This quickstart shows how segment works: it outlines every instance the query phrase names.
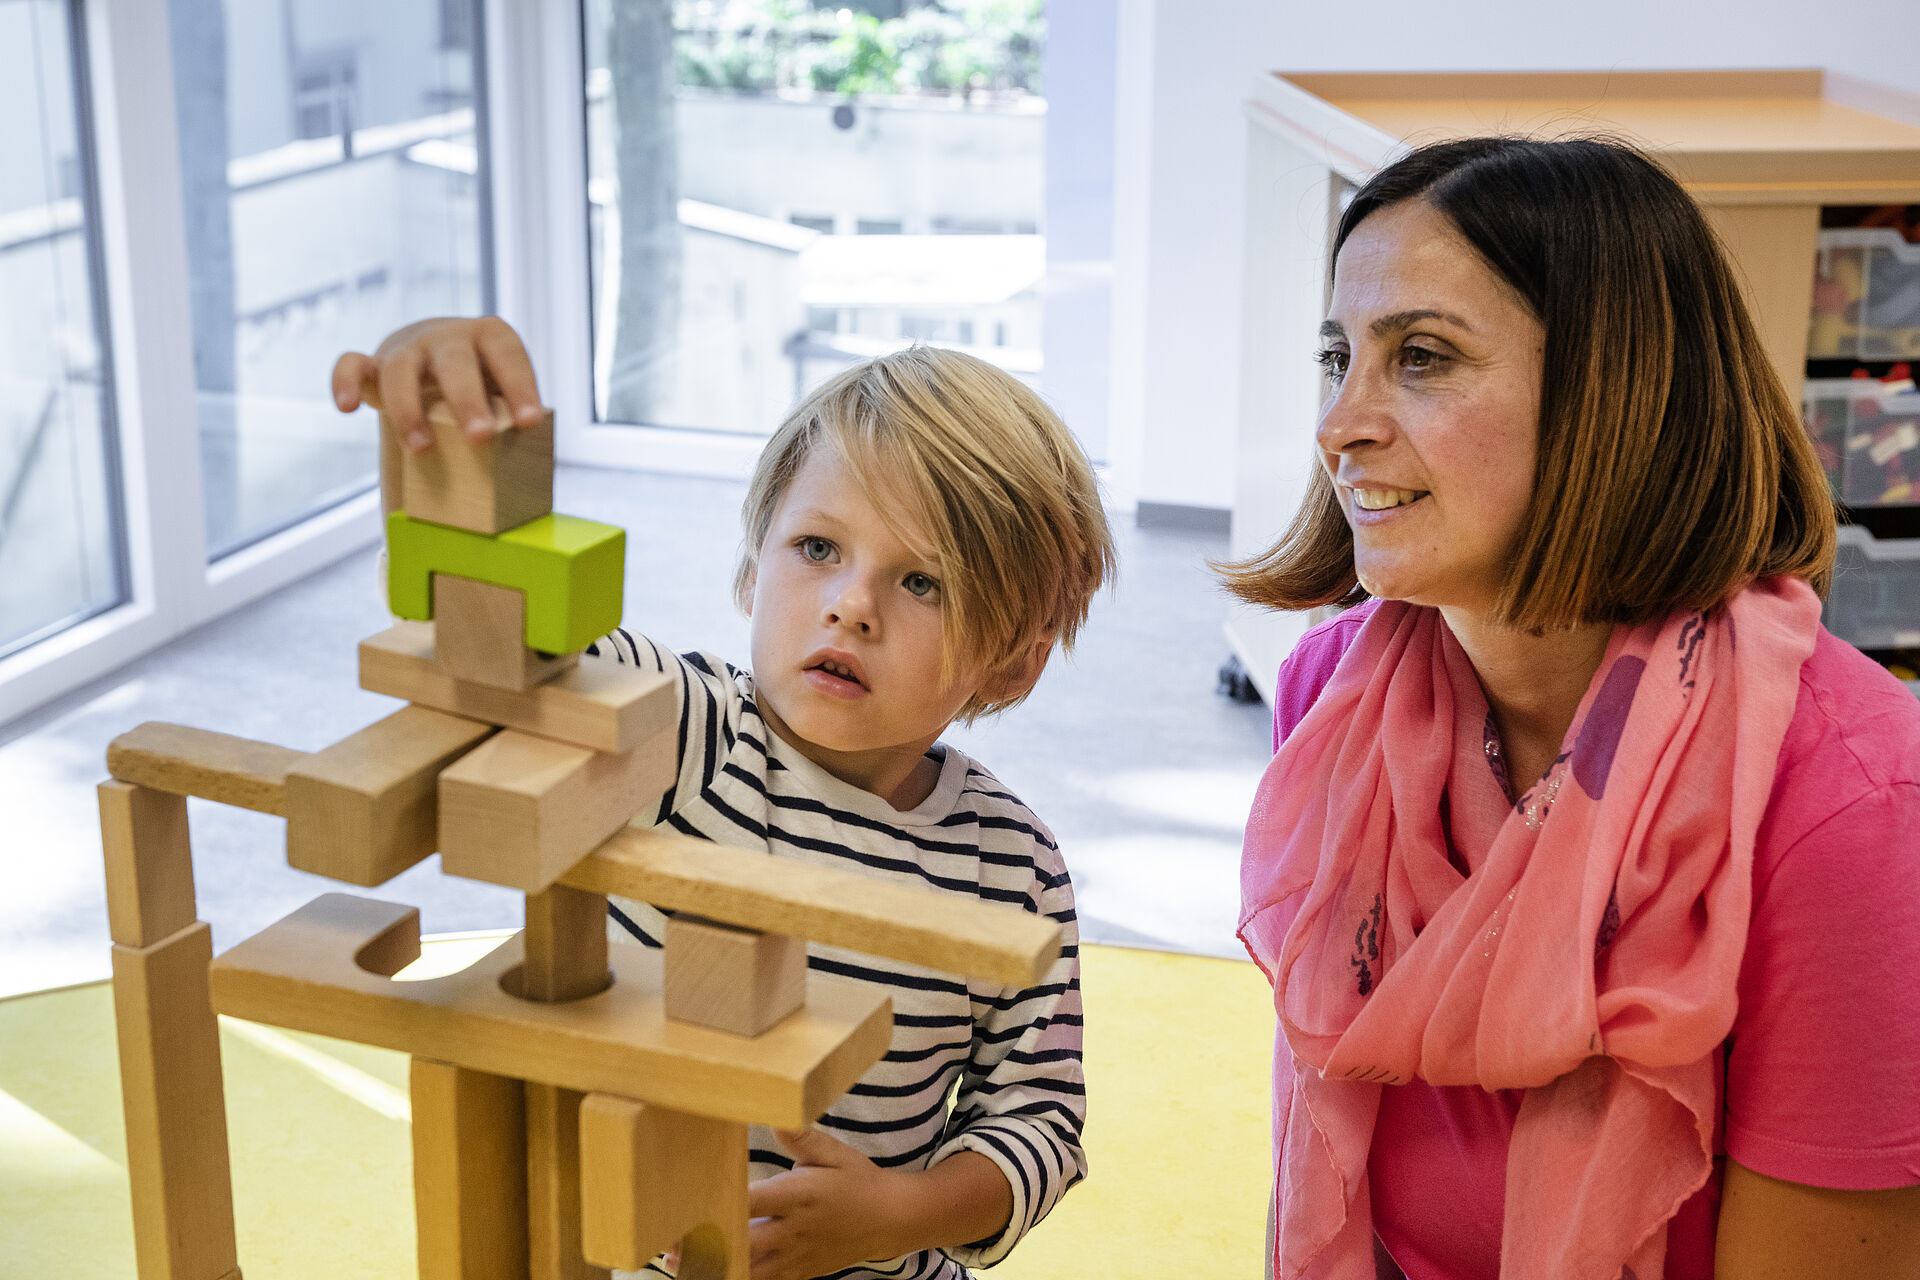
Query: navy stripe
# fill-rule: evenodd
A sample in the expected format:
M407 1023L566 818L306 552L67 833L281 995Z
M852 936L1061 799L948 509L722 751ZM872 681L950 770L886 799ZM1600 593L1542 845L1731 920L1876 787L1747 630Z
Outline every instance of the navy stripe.
M905 989L938 992L958 997L969 995L965 982L937 977L896 973L818 956L810 956L808 962L811 969L881 985Z

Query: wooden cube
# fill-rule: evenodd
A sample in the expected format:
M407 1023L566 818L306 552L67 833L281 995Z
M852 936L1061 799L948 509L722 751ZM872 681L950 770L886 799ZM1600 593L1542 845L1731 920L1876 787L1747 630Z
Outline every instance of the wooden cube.
M520 590L448 574L435 573L432 580L435 627L434 661L450 677L522 693L577 665L579 653L543 655L525 644L525 594Z
M758 1036L804 1005L806 997L807 960L805 939L796 936L765 933L679 913L667 921L664 942L664 998L667 1017L747 1037Z
M417 519L493 535L549 514L552 509L554 450L553 418L550 412L535 426L513 427L511 412L502 398L492 397L495 433L482 441L471 438L443 400L428 408L426 418L434 445L425 451L402 451L400 507Z

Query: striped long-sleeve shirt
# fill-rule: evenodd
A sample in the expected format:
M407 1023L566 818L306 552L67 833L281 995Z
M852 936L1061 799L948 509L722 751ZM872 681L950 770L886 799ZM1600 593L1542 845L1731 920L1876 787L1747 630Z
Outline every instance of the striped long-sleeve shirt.
M594 650L680 678L679 777L650 817L676 831L806 862L1023 907L1062 923L1063 952L1039 984L1011 989L819 944L808 944L810 969L875 985L892 999L895 1026L889 1051L817 1123L885 1168L924 1169L962 1149L979 1152L1002 1170L1012 1190L1012 1218L1001 1235L960 1248L930 1250L832 1273L835 1280L961 1280L972 1267L998 1263L1087 1170L1081 1138L1085 1115L1077 927L1071 884L1055 842L1040 821L990 773L953 747L938 744L930 753L942 767L932 794L912 811L895 811L885 800L836 779L769 731L757 708L751 676L705 653L677 655L622 629L598 642ZM749 1129L751 1179L790 1169L793 1163L764 1126ZM615 900L616 920L647 945L659 946L664 917L648 905Z

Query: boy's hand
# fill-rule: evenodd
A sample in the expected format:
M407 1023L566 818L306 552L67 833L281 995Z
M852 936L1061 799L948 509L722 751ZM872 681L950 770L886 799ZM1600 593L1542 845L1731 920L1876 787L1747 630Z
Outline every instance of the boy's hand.
M748 1195L751 1280L807 1280L862 1262L892 1258L919 1246L900 1240L900 1225L913 1182L913 1174L882 1169L855 1149L817 1128L801 1132L775 1131L779 1142L796 1158L795 1168L750 1185Z
M387 337L372 356L350 351L339 358L333 370L332 385L336 406L348 413L369 402L384 410L407 448L418 451L432 443L425 419L425 391L434 387L472 437L483 438L496 430L488 395L497 394L507 402L515 425L535 425L543 416L533 368L518 334L503 321L493 316L476 318L434 318L407 325Z

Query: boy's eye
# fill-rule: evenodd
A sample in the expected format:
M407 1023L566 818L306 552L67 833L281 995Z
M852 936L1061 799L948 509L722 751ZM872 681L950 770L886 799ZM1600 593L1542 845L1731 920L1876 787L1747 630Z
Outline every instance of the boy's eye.
M833 551L833 544L825 538L814 536L801 538L799 548L806 559L816 562L821 562L830 558Z
M902 582L903 587L914 596L924 598L937 592L939 584L935 579L923 573L914 572L907 575Z

